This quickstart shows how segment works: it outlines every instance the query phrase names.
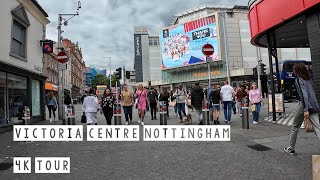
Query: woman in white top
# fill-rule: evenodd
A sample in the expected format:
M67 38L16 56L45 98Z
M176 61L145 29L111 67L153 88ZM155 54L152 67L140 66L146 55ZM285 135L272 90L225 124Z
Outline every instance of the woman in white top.
M82 108L83 112L85 112L86 117L87 121L87 125L97 125L97 113L100 107L99 105L97 96L94 95L94 90L90 88L89 95L84 98L84 100Z

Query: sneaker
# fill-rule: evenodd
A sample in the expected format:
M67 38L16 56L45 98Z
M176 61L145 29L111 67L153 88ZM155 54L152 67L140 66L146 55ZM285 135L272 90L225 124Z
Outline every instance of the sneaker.
M127 126L129 124L127 120L126 123Z
M253 121L253 124L257 125L258 123L259 122Z
M242 114L240 114L240 117L242 117Z
M139 125L141 121L139 119L138 121Z
M200 120L198 125L203 125L203 122L201 121Z
M227 124L231 124L231 121L228 121Z
M144 126L144 122L141 122L141 125Z
M52 122L52 119L50 117L49 121L51 125Z
M295 155L295 149L294 151L291 147L287 147L283 149L285 150L284 151L289 154L291 155Z
M228 123L228 120L225 120L225 123Z

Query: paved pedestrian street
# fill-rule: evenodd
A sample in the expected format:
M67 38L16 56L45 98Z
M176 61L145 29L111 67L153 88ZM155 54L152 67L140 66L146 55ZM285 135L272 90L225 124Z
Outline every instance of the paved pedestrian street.
M312 133L306 133L301 129L298 140L296 149L297 155L294 156L283 153L283 148L287 146L290 131L290 127L269 123L261 120L258 126L250 123L250 130L241 130L241 120L239 115L233 115L231 127L231 142L225 142L110 142L88 142L85 140L82 142L12 142L13 137L12 132L5 133L0 135L1 143L1 161L2 165L13 163L11 157L31 157L34 165L34 157L70 157L71 161L71 170L70 174L35 174L33 168L31 174L13 174L13 167L0 171L0 179L37 179L41 180L60 179L173 179L292 179L312 179L312 172L311 155L320 153L320 148L316 136ZM145 121L145 125L154 125L159 124L159 114L157 120L150 120L150 112L147 112L147 116ZM169 125L178 125L179 120L171 110L171 118L167 120ZM81 105L76 105L77 116L76 121L80 125ZM107 124L103 116L98 114L98 124ZM262 106L261 119L267 116L266 107ZM133 124L137 124L136 117L136 110L134 110L134 120ZM40 124L48 124L48 121L37 123ZM253 149L247 146L254 146L257 150ZM195 116L193 116L195 125L195 121Z

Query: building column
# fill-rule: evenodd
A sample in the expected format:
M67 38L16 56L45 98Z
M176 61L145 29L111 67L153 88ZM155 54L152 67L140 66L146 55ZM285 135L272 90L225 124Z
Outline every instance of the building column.
M312 69L314 80L315 89L318 102L320 102L320 78L316 78L316 77L320 77L320 14L319 10L318 10L306 15L306 21L308 34L310 50L311 54L312 64Z

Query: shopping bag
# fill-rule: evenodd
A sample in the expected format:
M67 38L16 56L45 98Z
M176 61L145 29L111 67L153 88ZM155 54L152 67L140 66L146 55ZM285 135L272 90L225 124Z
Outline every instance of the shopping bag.
M316 179L320 179L320 155L312 155L312 159L313 175L313 179L316 180Z
M84 111L83 114L81 117L81 123L86 123L86 116Z
M256 109L256 106L254 105L255 104L251 105L251 110L253 113Z
M304 118L304 124L305 130L307 133L310 132L314 132L315 131L312 123L311 122L310 118Z

